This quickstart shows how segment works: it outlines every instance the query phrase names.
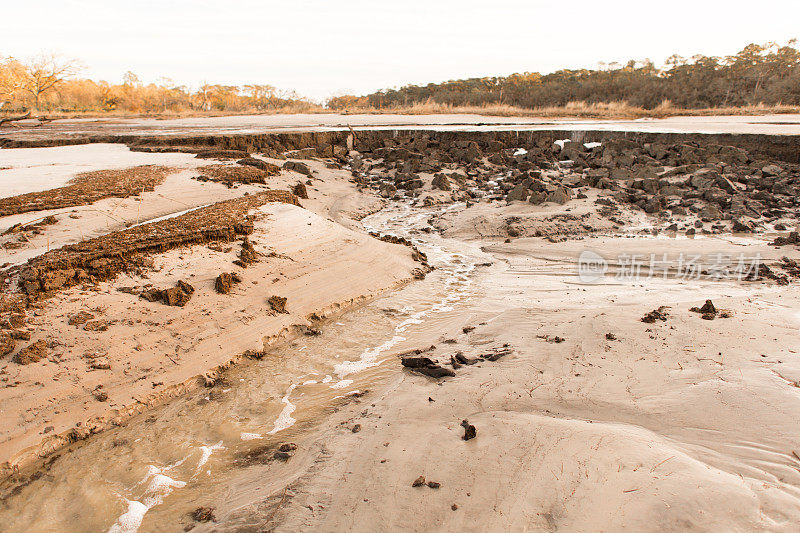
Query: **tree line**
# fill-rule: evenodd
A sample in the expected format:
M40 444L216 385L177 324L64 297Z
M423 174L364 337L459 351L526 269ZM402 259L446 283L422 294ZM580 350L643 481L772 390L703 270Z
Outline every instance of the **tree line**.
M507 105L522 108L562 107L573 102L598 103L625 102L629 105L646 109L668 106L690 109L749 106L762 104L800 106L800 52L794 39L783 45L772 42L763 44L749 44L737 54L725 57L697 55L687 59L673 54L660 69L650 60L639 61L632 60L623 65L612 63L596 69L562 70L548 74L524 72L502 77L471 78L424 85L408 85L398 89L385 89L363 96L345 95L329 99L328 107L339 110L354 108L400 108L418 104L432 103L458 107L465 106Z
M737 54L724 57L697 55L687 59L673 54L660 69L650 60L632 60L623 65L611 63L595 69L561 70L548 74L524 72L507 76L474 78L380 90L364 96L344 95L328 99L326 108L337 111L398 109L423 104L434 104L453 107L479 107L499 105L525 109L560 107L575 103L594 104L620 103L647 110L662 108L696 109L766 105L800 106L800 54L796 39L782 45L774 42L748 45ZM296 112L323 111L321 106L291 91L281 91L270 85L203 85L196 89L176 84L167 77L146 85L132 72L126 73L120 85L78 77L82 67L77 61L66 60L54 55L43 55L26 61L0 55L0 113L35 111L73 113L114 111L145 114L195 112L241 113Z
M11 113L25 111L67 113L115 111L146 114L192 112L253 112L260 113L285 110L298 112L311 110L320 107L291 91L282 91L270 85L255 84L242 86L205 84L194 90L176 84L166 77L155 83L144 84L133 72L126 72L120 85L76 77L83 68L79 62L54 55L42 55L26 61L0 56L0 112Z

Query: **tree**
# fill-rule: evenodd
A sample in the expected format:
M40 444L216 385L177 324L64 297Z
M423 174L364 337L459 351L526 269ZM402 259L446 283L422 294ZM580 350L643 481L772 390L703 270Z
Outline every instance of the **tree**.
M24 65L22 85L22 89L31 95L33 99L33 110L38 111L42 95L62 84L66 79L74 75L82 69L81 65L76 60L62 59L54 54L36 56Z
M22 87L23 73L23 66L13 58L9 57L7 58L0 58L0 110L7 106L9 106Z

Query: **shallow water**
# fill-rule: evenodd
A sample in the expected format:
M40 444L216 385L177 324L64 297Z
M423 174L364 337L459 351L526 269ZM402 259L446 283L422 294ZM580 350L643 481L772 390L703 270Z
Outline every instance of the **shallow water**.
M451 317L477 290L472 283L477 264L489 260L477 247L414 231L425 224L432 211L413 211L406 205L396 205L364 220L365 228L410 238L425 252L435 269L423 282L418 282L329 321L320 337L302 337L277 348L259 361L248 361L228 371L223 384L190 394L78 445L54 462L45 475L0 505L0 523L3 531L111 531L116 533L155 529L158 513L170 503L189 501L225 485L225 478L234 474L233 460L255 447L295 439L349 396L357 394L396 374L399 367L394 353L421 331L430 328L432 319Z

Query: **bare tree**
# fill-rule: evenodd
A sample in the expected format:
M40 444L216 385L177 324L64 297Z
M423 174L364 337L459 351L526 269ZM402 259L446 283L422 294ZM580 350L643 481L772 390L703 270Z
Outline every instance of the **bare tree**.
M53 53L36 57L24 64L22 85L22 89L30 94L34 101L34 110L38 111L40 104L40 97L55 88L69 77L74 75L81 70L82 66L76 60L62 59Z

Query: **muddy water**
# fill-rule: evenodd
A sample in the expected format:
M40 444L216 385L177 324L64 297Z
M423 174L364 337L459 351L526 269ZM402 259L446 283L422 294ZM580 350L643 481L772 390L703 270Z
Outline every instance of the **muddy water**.
M448 319L481 291L473 281L478 265L490 259L476 247L417 231L432 213L397 204L363 221L366 228L411 238L425 252L436 269L426 279L325 323L322 337L304 337L271 351L263 360L244 363L228 372L222 385L183 397L164 407L131 420L124 426L100 435L61 454L42 477L0 503L0 531L106 531L121 532L162 530L159 524L177 524L174 508L222 490L235 473L235 460L257 446L297 440L322 417L351 396L371 388L399 372L397 360L391 353L435 321Z

